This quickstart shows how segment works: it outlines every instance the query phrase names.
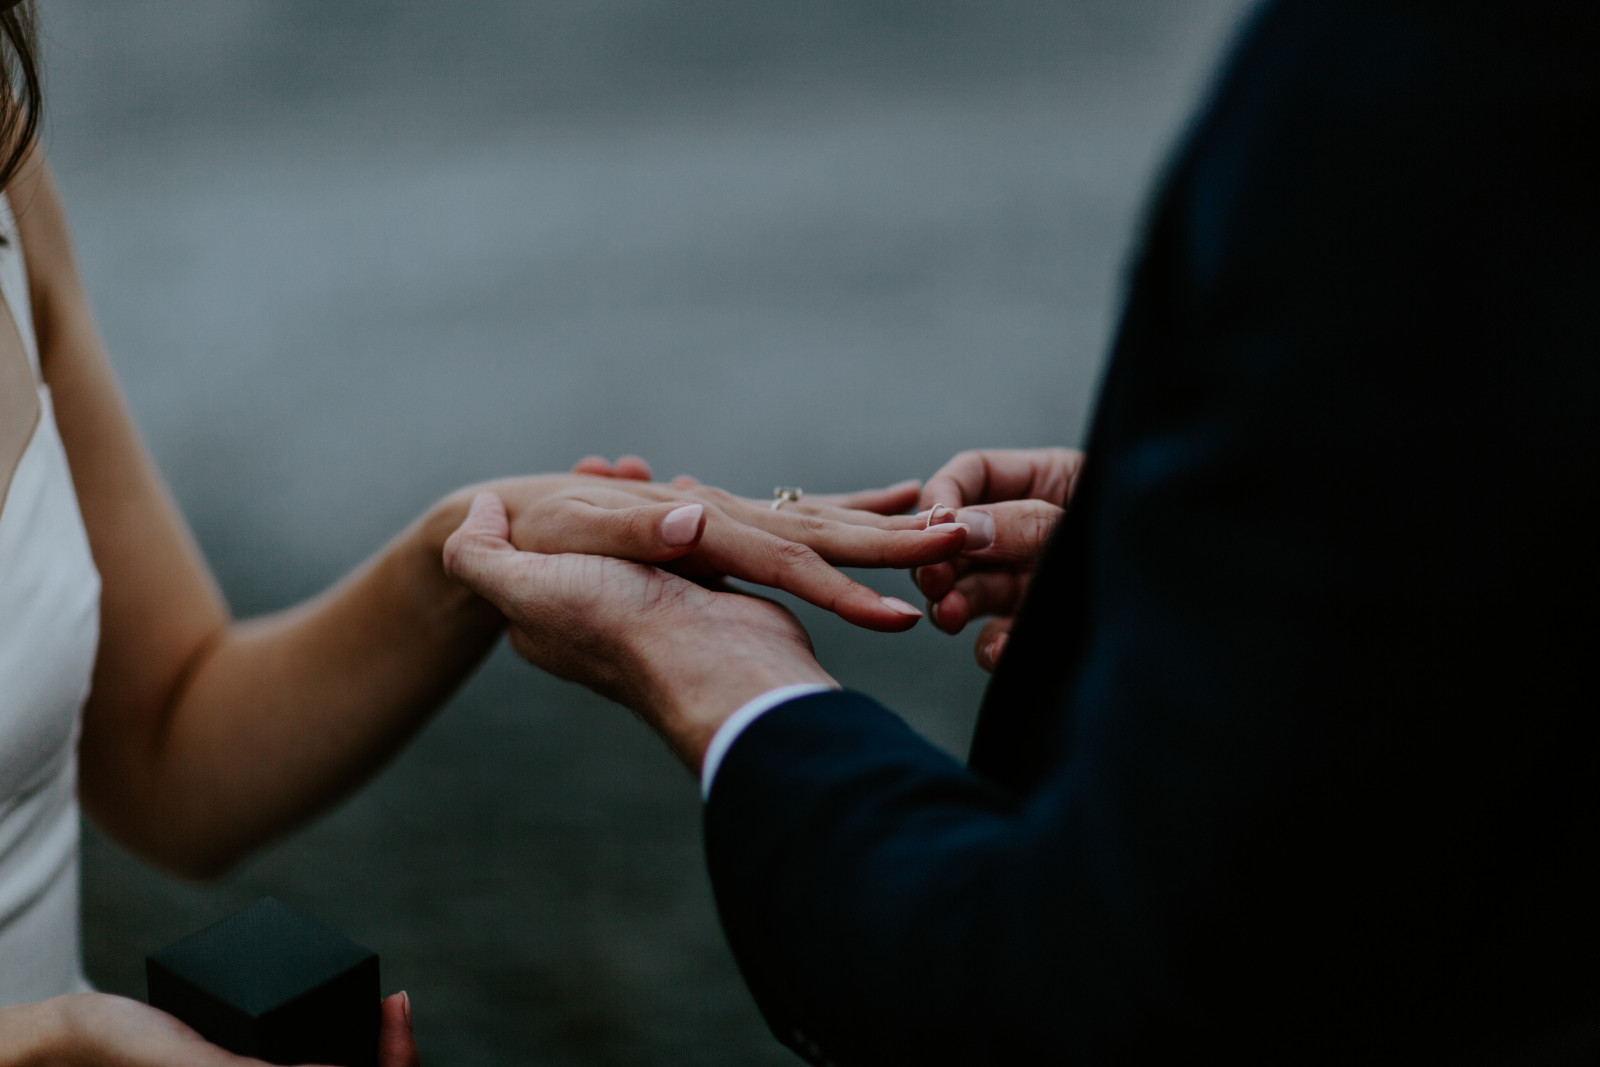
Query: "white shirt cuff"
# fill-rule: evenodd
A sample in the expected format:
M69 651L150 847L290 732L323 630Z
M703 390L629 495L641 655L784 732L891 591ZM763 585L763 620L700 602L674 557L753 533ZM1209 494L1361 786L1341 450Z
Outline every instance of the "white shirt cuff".
M788 701L818 693L838 691L838 687L815 683L790 685L771 690L754 698L743 705L718 728L708 747L702 764L701 779L702 801L708 800L717 771L731 746L748 726L765 713Z

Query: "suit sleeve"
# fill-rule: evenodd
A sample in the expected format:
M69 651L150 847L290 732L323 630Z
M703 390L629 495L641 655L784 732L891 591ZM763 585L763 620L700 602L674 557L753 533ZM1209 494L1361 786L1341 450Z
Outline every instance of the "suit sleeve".
M1137 967L1140 935L1115 908L1117 872L1091 849L1093 834L1066 831L1065 790L1029 804L987 783L916 736L896 717L867 697L847 691L800 699L768 713L745 731L723 764L705 814L709 864L725 929L746 978L776 1035L813 1063L1016 1063L1086 1045L1066 1017L1127 1011L1125 984L1114 975ZM1052 959L1049 967L1035 966L1042 950Z

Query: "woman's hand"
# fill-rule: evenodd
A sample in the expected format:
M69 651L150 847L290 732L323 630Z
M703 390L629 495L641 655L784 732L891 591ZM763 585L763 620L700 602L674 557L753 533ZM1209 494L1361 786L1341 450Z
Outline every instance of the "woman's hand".
M809 498L811 505L824 505L832 508L870 512L885 516L898 515L908 510L918 498L922 483L914 478L887 487L846 493L814 495ZM571 468L573 473L640 481L652 481L652 470L647 461L635 455L627 454L612 462L599 455L586 456ZM671 480L670 485L677 488L692 488L703 484L690 475L679 475ZM751 503L764 503L770 510L771 501Z
M949 522L965 523L971 531L964 551L955 559L917 568L912 576L929 602L929 613L938 628L955 634L976 616L996 615L980 632L975 648L977 661L986 670L993 670L1003 652L1012 620L1025 596L1036 563L1070 499L1086 459L1082 452L1061 448L965 451L952 458L927 482L918 504L930 529Z
M68 995L0 1010L0 1067L46 1066L61 1067L267 1067L262 1061L231 1054L209 1043L174 1017L129 998L92 993ZM379 1042L381 1067L418 1067L419 1061L411 1030L408 998L401 992L384 1001Z
M510 524L510 542L519 550L544 554L584 553L659 565L702 583L729 577L782 589L866 628L896 632L915 624L922 612L903 601L883 596L840 573L835 566L910 567L951 559L965 543L966 529L955 523L932 528L915 516L882 513L907 508L915 501L917 482L836 497L805 498L774 509L771 501L748 500L682 477L671 484L648 483L649 467L634 457L624 457L613 466L593 456L577 466L588 473L507 479L475 487L472 492L490 491L503 501ZM451 499L463 510L462 493Z

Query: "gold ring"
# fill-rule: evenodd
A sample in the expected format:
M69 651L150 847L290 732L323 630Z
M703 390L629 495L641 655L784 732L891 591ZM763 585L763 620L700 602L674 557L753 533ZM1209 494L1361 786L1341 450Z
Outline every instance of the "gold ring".
M771 510L778 510L783 504L799 501L803 495L803 490L798 487L776 487L773 492L774 499L771 505Z

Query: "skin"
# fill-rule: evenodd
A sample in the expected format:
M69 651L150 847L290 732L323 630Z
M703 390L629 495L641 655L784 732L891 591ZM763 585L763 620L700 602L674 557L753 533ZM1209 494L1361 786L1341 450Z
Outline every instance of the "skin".
M101 994L77 994L0 1010L0 1034L6 1038L2 1062L11 1067L223 1067L265 1067L263 1061L228 1053L205 1041L197 1033L170 1016L132 999ZM420 1062L411 1032L409 997L399 992L383 1001L380 1037L380 1064L384 1067L418 1067Z
M16 465L20 459L38 421L40 406L31 371L25 358L0 360L0 501L4 500ZM7 308L0 301L0 345L13 348L19 354L23 352L21 338Z
M928 601L928 612L936 626L949 633L959 633L973 618L995 616L981 629L975 644L975 656L983 670L992 671L1003 654L1013 619L1024 598L1037 560L1047 545L1081 475L1085 458L1083 452L1062 448L963 451L952 458L925 485L917 506L931 526L954 522L985 529L990 535L982 546L971 545L956 558L915 569L912 577Z
M744 703L779 686L804 683L836 684L814 657L809 637L790 612L771 602L732 591L702 586L660 569L612 558L518 550L505 503L490 492L476 497L465 523L445 543L446 570L498 607L510 624L513 646L530 663L588 687L630 708L655 730L696 776L715 731ZM952 560L920 567L918 578L935 609L950 605L946 628L954 632L974 613L994 612L1004 615L979 637L979 662L990 670L1003 649L1003 635L1026 590L1027 581L1082 470L1083 454L1061 449L965 452L952 459L924 488L922 521L936 530L966 515L981 544Z
M506 627L501 611L452 580L442 564L446 539L465 519L470 501L486 487L502 502L507 535L521 548L547 553L593 553L670 566L709 584L728 576L782 588L868 628L896 631L914 625L921 612L848 579L830 565L917 566L952 557L966 541L961 525L929 530L915 517L889 515L915 503L917 484L772 508L685 480L657 486L639 459L583 460L577 473L506 479L457 491L433 506L351 574L313 600L263 618L235 622L133 424L92 319L73 259L66 221L46 163L36 154L8 188L26 255L43 378L49 386L102 587L100 644L80 742L79 791L84 810L121 846L184 878L214 878L259 846L295 828L360 785L400 749L488 652ZM222 1064L184 1032L117 997L51 1000L0 1012L0 1067L16 1063ZM23 403L0 408L0 468L6 482L39 414L30 381ZM385 1067L416 1061L397 1008L385 1014ZM0 329L0 374L30 373L16 328Z
M660 734L679 759L697 776L714 731L746 701L772 689L796 683L837 684L814 659L808 635L789 611L765 599L708 587L657 568L618 559L581 554L521 552L509 540L510 524L504 503L492 492L478 495L465 522L445 543L446 570L499 607L511 625L512 646L528 661L560 677L582 684L633 710Z

